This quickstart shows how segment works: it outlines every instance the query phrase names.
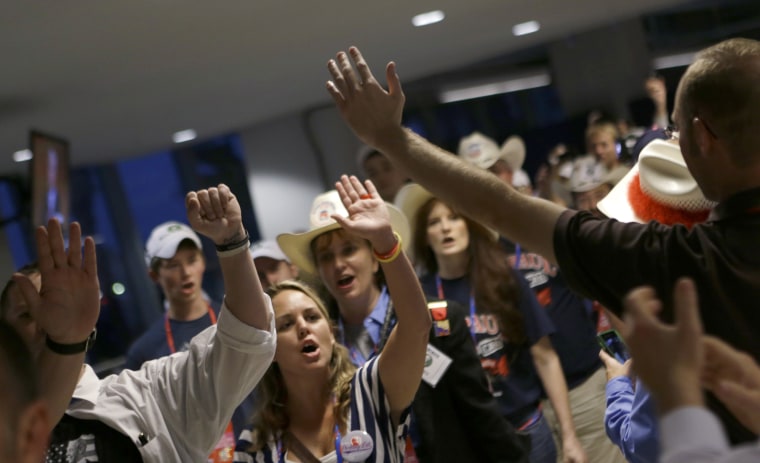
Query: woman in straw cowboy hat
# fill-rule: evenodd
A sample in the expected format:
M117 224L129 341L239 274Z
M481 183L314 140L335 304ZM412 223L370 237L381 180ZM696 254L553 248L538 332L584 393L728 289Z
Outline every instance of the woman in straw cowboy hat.
M455 461L459 463L500 462L516 462L527 458L527 452L511 425L498 413L466 326L464 308L454 303L438 303L430 308L435 320L434 328L429 332L430 359L436 359L425 370L429 372L440 371L438 375L425 375L413 403L413 442L409 442L408 455L413 451L421 463L433 463ZM382 262L384 257L373 252L373 245L363 236L335 221L332 217L349 215L338 198L338 192L333 190L320 195L314 200L310 215L310 229L307 233L279 235L278 240L284 252L307 275L318 275L322 282L328 309L339 326L338 340L347 347L351 362L359 368L386 348L392 328L396 322L395 309L399 294ZM402 212L388 203L389 220L403 244L409 241L409 225ZM417 284L415 275L407 284Z
M540 409L542 385L556 412L562 429L563 461L586 462L586 455L576 436L569 408L567 388L557 355L548 338L555 329L547 315L539 306L525 279L508 265L507 255L498 243L496 233L453 210L417 184L410 184L400 190L395 201L409 219L412 226L412 246L417 263L427 273L420 279L425 293L452 299L468 306L470 331L502 414L521 432L531 437L531 462L556 462L557 454L551 433Z
M371 243L370 252L376 256L387 273L388 285L393 288L398 322L388 337L383 353L356 370L350 361L348 351L337 342L324 304L307 286L291 281L278 284L269 290L274 308L278 342L274 360L264 377L252 433L241 436L236 457L238 461L299 462L401 462L408 425L409 408L421 379L431 321L421 289L415 280L414 270L403 252L398 232L394 231L388 210L371 183L361 184L357 179L343 176L335 188L349 214L345 217L325 210L338 226ZM286 249L287 239L279 243Z

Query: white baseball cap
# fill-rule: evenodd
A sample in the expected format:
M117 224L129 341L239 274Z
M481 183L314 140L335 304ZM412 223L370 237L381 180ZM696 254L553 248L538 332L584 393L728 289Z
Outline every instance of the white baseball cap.
M156 258L167 259L174 257L181 242L185 240L191 240L200 251L202 248L200 237L187 225L176 221L169 221L156 226L151 232L146 243L145 250L145 259L146 265L150 268L152 263Z
M289 263L290 261L278 245L276 241L272 240L263 240L252 244L250 248L250 253L253 260L263 257L269 258L280 261L285 261Z

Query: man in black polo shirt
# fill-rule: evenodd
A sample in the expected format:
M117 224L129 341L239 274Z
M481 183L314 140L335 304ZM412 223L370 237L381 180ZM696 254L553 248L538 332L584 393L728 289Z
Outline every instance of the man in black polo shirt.
M672 320L671 289L678 278L686 275L696 281L706 330L760 360L760 312L755 308L760 298L760 110L760 41L733 38L704 50L687 70L678 87L673 118L680 129L679 143L689 169L707 198L719 202L708 221L689 230L681 226L668 227L658 224L625 224L595 217L590 213L572 211L540 199L523 196L499 180L435 146L401 125L404 97L393 62L386 67L387 91L379 85L357 49L339 53L327 66L333 79L327 86L345 120L364 142L375 147L439 198L498 231L507 238L559 264L571 286L620 315L623 295L635 286L652 285L663 300L662 318ZM753 436L712 400L734 441L750 440Z

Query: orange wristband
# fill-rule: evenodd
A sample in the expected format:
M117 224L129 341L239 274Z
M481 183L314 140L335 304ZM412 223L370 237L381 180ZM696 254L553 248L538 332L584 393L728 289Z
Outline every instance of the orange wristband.
M395 260L401 254L402 248L402 241L400 235L394 231L393 234L396 239L396 243L390 251L386 253L382 254L378 253L373 247L373 252L374 256L379 262L384 263L389 263Z

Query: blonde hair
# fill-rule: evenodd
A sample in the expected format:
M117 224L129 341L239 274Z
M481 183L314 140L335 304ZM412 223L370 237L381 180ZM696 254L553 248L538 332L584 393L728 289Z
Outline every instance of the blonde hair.
M612 137L613 141L619 138L619 132L617 126L613 122L607 121L601 121L590 124L587 128L585 134L586 143L588 144L592 137L605 134Z
M265 447L269 441L278 439L289 426L290 422L287 413L287 392L278 364L273 362L262 378L257 388L257 395L253 418L252 445L249 451L258 451ZM356 368L350 361L348 350L341 344L335 342L329 366L329 390L335 398L334 405L334 415L338 418L340 427L345 429L350 403L350 384ZM294 280L287 280L271 286L266 292L272 299L283 291L298 291L312 299L320 312L330 324L334 332L336 327L330 320L325 305L312 288L301 282Z

